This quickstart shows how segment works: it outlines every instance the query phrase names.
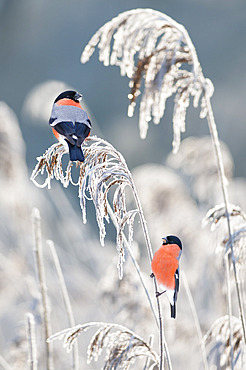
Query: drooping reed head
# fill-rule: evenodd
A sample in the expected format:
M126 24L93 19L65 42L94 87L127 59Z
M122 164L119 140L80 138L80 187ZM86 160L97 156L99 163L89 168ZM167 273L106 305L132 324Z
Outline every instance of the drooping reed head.
M223 369L227 369L231 368L231 358L230 335L230 331L229 318L227 315L220 318L214 322L204 337L204 341L205 345L209 348L209 352L208 357L209 363L216 365L217 368ZM242 351L243 341L241 324L239 319L234 316L232 318L232 324L233 328L232 332L233 348L233 354L234 368L243 368L243 360Z
M108 22L97 31L86 46L81 57L81 63L88 62L97 44L99 49L99 60L103 62L105 66L116 65L120 67L121 75L127 75L130 79L130 86L131 90L128 96L130 101L128 115L132 116L140 90L141 82L144 81L145 87L140 105L140 112L139 125L141 138L146 138L149 122L152 118L157 125L164 114L166 99L174 95L173 129L174 134L173 143L173 149L177 153L180 142L180 134L185 131L186 110L190 103L190 97L193 97L193 105L197 107L200 100L201 118L206 117L207 113L205 101L203 95L205 91L210 97L213 93L213 86L210 80L204 78L194 46L185 28L163 13L150 9L134 9L122 13ZM111 50L111 41L114 42Z
M97 361L103 350L106 349L106 355L104 361L104 369L113 369L122 368L127 369L139 358L148 358L151 362L149 369L152 369L158 366L159 360L157 353L151 349L149 345L144 340L127 328L123 326L110 323L96 322L92 322L81 325L78 325L72 328L66 329L51 336L48 340L49 342L55 339L63 339L64 345L68 352L71 351L74 342L80 334L89 329L99 327L99 328L92 337L87 350L87 362L90 363L93 359Z
M131 174L123 157L110 143L94 136L90 136L86 141L83 147L85 158L85 162L75 162L67 161L62 157L67 153L67 149L63 144L59 143L53 145L41 156L37 158L38 162L32 174L31 179L37 187L51 187L52 178L60 181L63 186L67 187L70 183L78 187L78 193L84 224L86 221L86 201L92 200L95 207L96 217L100 234L100 241L103 246L106 234L105 221L109 222L109 218L108 214L109 208L108 199L110 192L113 205L113 210L117 225L117 249L119 253L119 261L118 265L120 277L122 277L122 265L124 261L123 234L126 225L128 225L128 242L132 241L134 217L139 213L138 209L127 210L126 205L126 198L125 191L127 186L133 189L133 182ZM39 184L36 180L36 176L47 174L43 184ZM74 181L73 170L77 169L76 178Z

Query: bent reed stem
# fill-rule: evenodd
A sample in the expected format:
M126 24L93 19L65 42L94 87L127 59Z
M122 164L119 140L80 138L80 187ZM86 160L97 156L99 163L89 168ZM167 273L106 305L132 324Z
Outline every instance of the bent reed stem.
M75 321L73 313L72 307L69 296L64 277L58 256L56 250L54 243L50 240L47 240L47 245L49 246L51 254L55 267L59 283L60 288L66 311L68 320L70 327L71 327L75 326ZM74 370L78 370L79 368L79 357L78 342L76 341L73 346L73 364L72 369Z
M34 228L35 246L33 250L35 255L37 267L39 283L40 285L42 306L43 310L43 320L45 340L46 352L46 364L47 370L54 370L53 359L53 348L52 344L47 342L47 340L51 335L51 329L50 312L48 302L47 288L44 265L43 254L42 238L41 231L41 218L39 210L36 208L34 208L32 214L33 224Z
M234 370L233 353L233 331L232 314L232 310L231 291L231 286L230 277L229 264L228 251L225 256L226 273L227 287L227 300L229 317L229 321L230 335L229 339L230 343L230 355L231 365L231 369Z
M234 276L235 280L236 290L242 327L243 332L244 344L246 344L246 337L245 320L239 284L234 253L234 248L232 235L231 228L229 210L229 199L227 190L226 185L226 179L225 174L220 145L217 128L216 126L210 99L205 90L205 95L207 110L207 119L210 132L215 151L217 161L218 169L222 190L224 200L228 231L229 236L229 240L231 252L231 258L233 269ZM228 263L229 261L229 253L228 255Z
M203 337L199 321L196 308L194 302L186 274L183 270L181 273L182 280L184 284L185 290L187 295L191 310L195 325L200 343L200 346L203 364L205 370L209 370L205 346L203 339Z
M124 243L127 250L133 263L139 277L141 283L145 292L150 305L151 310L154 316L156 323L159 329L159 322L152 302L147 288L144 281L140 268L137 261L134 256L131 246L130 246L124 233L122 233ZM116 218L111 206L107 199L107 206L108 212L113 223L116 229L117 229L118 225Z
M37 352L37 347L35 331L35 322L34 317L32 313L28 312L25 316L26 320L26 334L28 349L28 364L29 370L36 370L38 369Z
M157 302L157 306L159 317L160 342L160 370L164 368L163 348L164 350L168 368L170 370L172 370L172 367L169 353L167 345L164 334L164 329L162 315L161 306L159 301L159 297L156 297ZM151 264L153 257L153 253L152 249L149 235L147 227L147 223L145 219L141 203L139 198L137 192L134 182L132 180L132 189L135 201L139 211L140 220L145 240L148 253L149 257L150 264ZM154 282L155 292L159 291L158 290L156 279L154 276L153 280Z
M0 354L0 365L3 370L13 370L12 368L2 356Z

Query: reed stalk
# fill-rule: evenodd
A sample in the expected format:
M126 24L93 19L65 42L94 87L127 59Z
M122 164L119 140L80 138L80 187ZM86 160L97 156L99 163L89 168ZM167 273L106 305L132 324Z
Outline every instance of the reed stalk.
M29 369L32 370L36 370L38 369L37 352L37 348L35 330L35 323L34 316L30 313L26 313L26 334L28 346L28 359Z
M46 366L48 370L54 370L53 361L53 347L52 343L48 343L47 340L51 335L52 330L51 329L50 313L48 301L47 288L44 265L43 254L42 238L41 231L41 219L39 210L35 207L33 210L32 216L34 228L35 246L33 250L34 252L37 267L38 277L41 292L41 296L43 320L46 354Z
M181 273L182 280L184 284L185 290L187 295L191 310L194 321L198 336L200 344L201 355L202 357L203 366L205 370L209 370L208 362L207 359L206 350L200 325L198 317L197 312L189 285L186 275L186 274L183 270Z
M231 254L231 259L233 270L236 288L237 297L239 308L240 317L242 325L243 335L245 345L246 343L246 331L245 320L242 301L241 296L239 283L235 257L234 254L234 245L232 235L230 219L229 208L229 199L227 190L225 173L224 168L222 157L220 144L218 136L218 133L215 121L211 104L210 99L205 92L206 103L207 107L207 119L210 132L215 152L217 161L218 170L222 191L225 207L225 211L226 215L228 232ZM227 252L228 264L229 262L230 256ZM229 275L228 277L226 273L227 279L229 279Z
M50 240L48 240L47 243L50 249L51 254L55 267L58 278L60 288L67 314L68 320L70 327L76 326L75 325L75 321L71 304L64 278L62 270L56 250L54 243ZM78 343L77 341L74 343L72 355L73 353L73 364L72 369L74 370L78 370L79 368L79 358Z

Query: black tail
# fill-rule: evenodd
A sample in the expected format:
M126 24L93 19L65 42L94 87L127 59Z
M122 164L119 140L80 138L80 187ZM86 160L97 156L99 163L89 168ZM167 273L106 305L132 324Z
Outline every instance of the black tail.
M72 161L79 161L83 162L84 160L84 155L82 151L81 147L82 146L78 147L75 142L75 144L76 145L73 145L69 142L66 140L68 144L69 148L69 153L71 162ZM74 140L75 141L76 143L76 140Z
M176 304L175 301L173 305L170 304L171 312L171 318L174 318L175 320L176 316Z

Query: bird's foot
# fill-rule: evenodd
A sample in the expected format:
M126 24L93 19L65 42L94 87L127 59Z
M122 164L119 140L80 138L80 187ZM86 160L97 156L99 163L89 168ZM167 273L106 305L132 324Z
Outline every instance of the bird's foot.
M156 291L156 298L160 296L161 295L167 291L165 290L162 292L160 292Z
M150 274L151 279L152 278L154 278L154 276L155 276L153 272Z

